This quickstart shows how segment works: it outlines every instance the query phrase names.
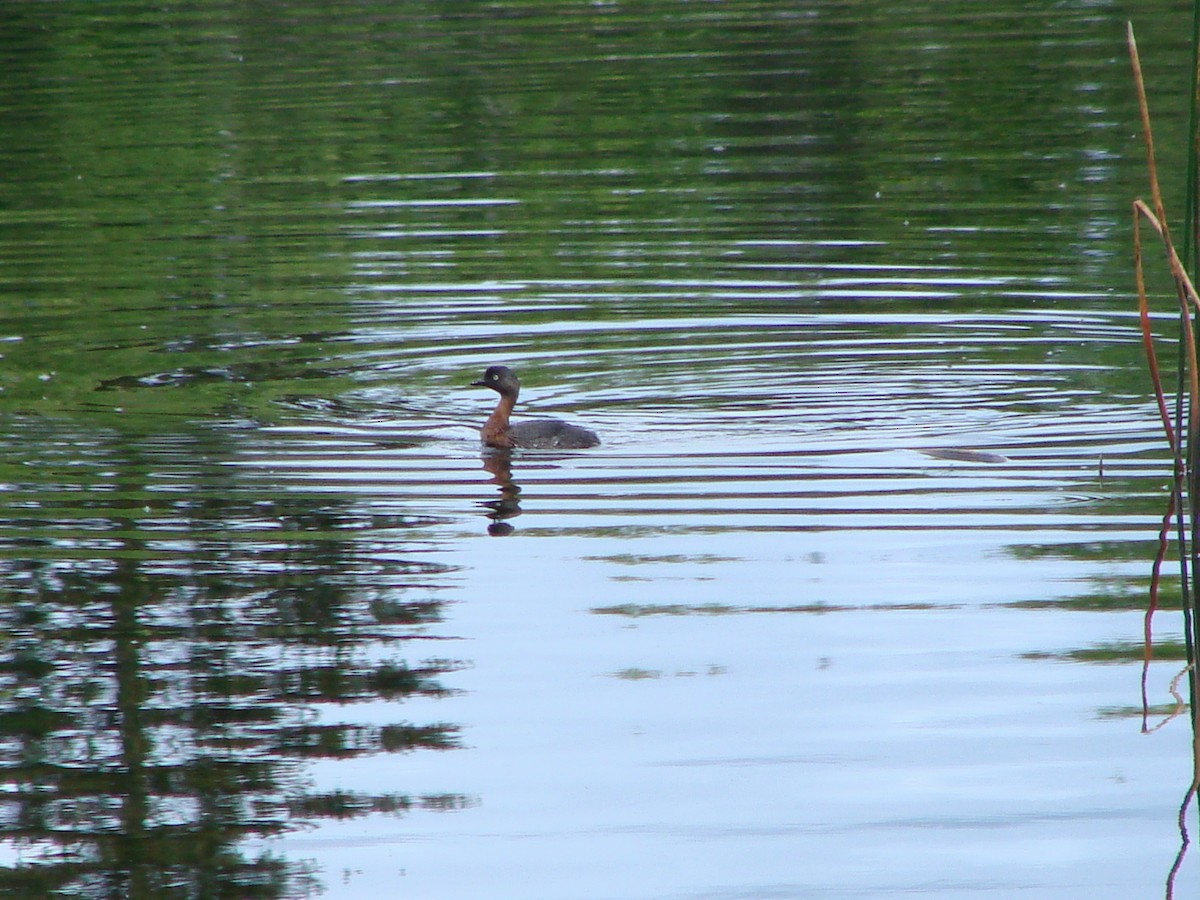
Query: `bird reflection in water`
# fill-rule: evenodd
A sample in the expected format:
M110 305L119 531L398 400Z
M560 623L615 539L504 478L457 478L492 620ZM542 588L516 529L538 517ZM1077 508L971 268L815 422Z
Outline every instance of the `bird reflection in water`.
M508 450L489 450L482 455L483 468L492 476L492 482L498 486L499 498L481 502L481 505L489 510L486 515L491 520L488 526L488 534L492 536L508 536L516 530L507 520L515 517L521 514L520 499L521 488L512 480L512 456Z

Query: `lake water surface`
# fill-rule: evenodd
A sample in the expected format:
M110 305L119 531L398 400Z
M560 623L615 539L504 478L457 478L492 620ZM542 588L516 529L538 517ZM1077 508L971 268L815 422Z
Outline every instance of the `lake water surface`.
M1178 808L1191 777L1191 731L1169 690L1182 665L1177 601L1166 591L1148 682L1152 732L1142 734L1141 657L1147 586L1169 473L1131 300L1129 202L1146 191L1120 8L1101 3L678 2L654 3L16 4L3 13L0 371L0 883L9 897L452 898L1163 897L1179 847ZM1189 9L1156 1L1135 13L1169 193L1181 195ZM468 384L498 362L521 373L521 410L586 423L604 442L588 452L481 453L477 431L495 396ZM1194 849L1179 868L1174 895L1194 896L1200 871Z

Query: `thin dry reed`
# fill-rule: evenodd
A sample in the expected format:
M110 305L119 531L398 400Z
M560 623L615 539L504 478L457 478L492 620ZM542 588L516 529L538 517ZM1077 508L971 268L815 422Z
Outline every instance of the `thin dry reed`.
M1173 461L1173 489L1161 525L1158 550L1152 571L1149 602L1145 620L1145 643L1142 681L1144 730L1149 706L1146 683L1153 650L1151 621L1158 608L1162 565L1174 532L1180 560L1181 595L1193 740L1193 773L1178 814L1183 844L1167 882L1167 897L1172 896L1174 880L1189 842L1186 824L1187 811L1200 785L1200 726L1196 658L1197 639L1194 590L1200 576L1200 376L1195 321L1200 314L1200 297L1172 240L1160 188L1146 92L1132 24L1127 25L1127 38L1145 145L1150 188L1150 204L1140 199L1133 201L1133 244L1135 279L1143 343L1160 416ZM1179 320L1179 376L1173 403L1168 401L1156 355L1144 275L1141 230L1145 224L1158 236L1176 292ZM1195 183L1188 188L1189 206L1196 203ZM1189 180L1194 182L1196 167L1190 165ZM1189 221L1196 222L1194 210L1189 210ZM1197 97L1193 90L1193 121Z

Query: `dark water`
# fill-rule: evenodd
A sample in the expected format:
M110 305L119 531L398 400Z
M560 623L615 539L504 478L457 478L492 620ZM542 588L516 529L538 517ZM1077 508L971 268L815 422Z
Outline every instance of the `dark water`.
M1141 734L1140 656L1146 588L1168 473L1130 299L1129 202L1146 191L1123 39L1126 10L1101 3L412 3L317 5L12 3L1 12L0 347L0 888L12 897L470 897L1161 896L1180 842L1175 815L1192 772L1186 715ZM524 409L588 424L604 441L587 453L482 455L475 432L494 398L466 385L494 362L520 371ZM1178 186L1190 19L1181 3L1136 10L1168 191ZM1169 715L1180 653L1177 610L1157 616L1151 725ZM1187 856L1175 892L1189 897L1200 873Z

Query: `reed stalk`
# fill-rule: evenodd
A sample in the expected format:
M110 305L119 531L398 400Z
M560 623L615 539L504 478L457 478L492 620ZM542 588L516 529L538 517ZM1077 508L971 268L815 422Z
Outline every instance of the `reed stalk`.
M1153 650L1151 623L1158 606L1162 563L1166 559L1172 531L1178 548L1187 678L1193 737L1193 773L1178 813L1182 846L1167 881L1167 896L1172 896L1175 877L1189 843L1186 815L1200 785L1200 712L1196 654L1198 641L1195 588L1200 581L1200 365L1195 326L1200 315L1200 300L1187 266L1177 252L1170 231L1158 177L1148 102L1132 23L1127 25L1127 39L1145 146L1151 203L1138 199L1133 202L1133 249L1135 281L1142 338L1158 410L1172 458L1173 469L1172 488L1159 533L1158 549L1152 570L1149 601L1144 624L1145 644L1142 682L1144 711L1148 710L1147 677ZM1174 402L1168 401L1156 355L1144 274L1142 239L1142 226L1149 226L1160 242L1175 289L1179 316L1179 359ZM1200 119L1200 2L1193 17L1193 76L1190 106L1189 164L1187 176L1184 254L1194 268L1200 255L1200 218L1197 214L1197 123Z

